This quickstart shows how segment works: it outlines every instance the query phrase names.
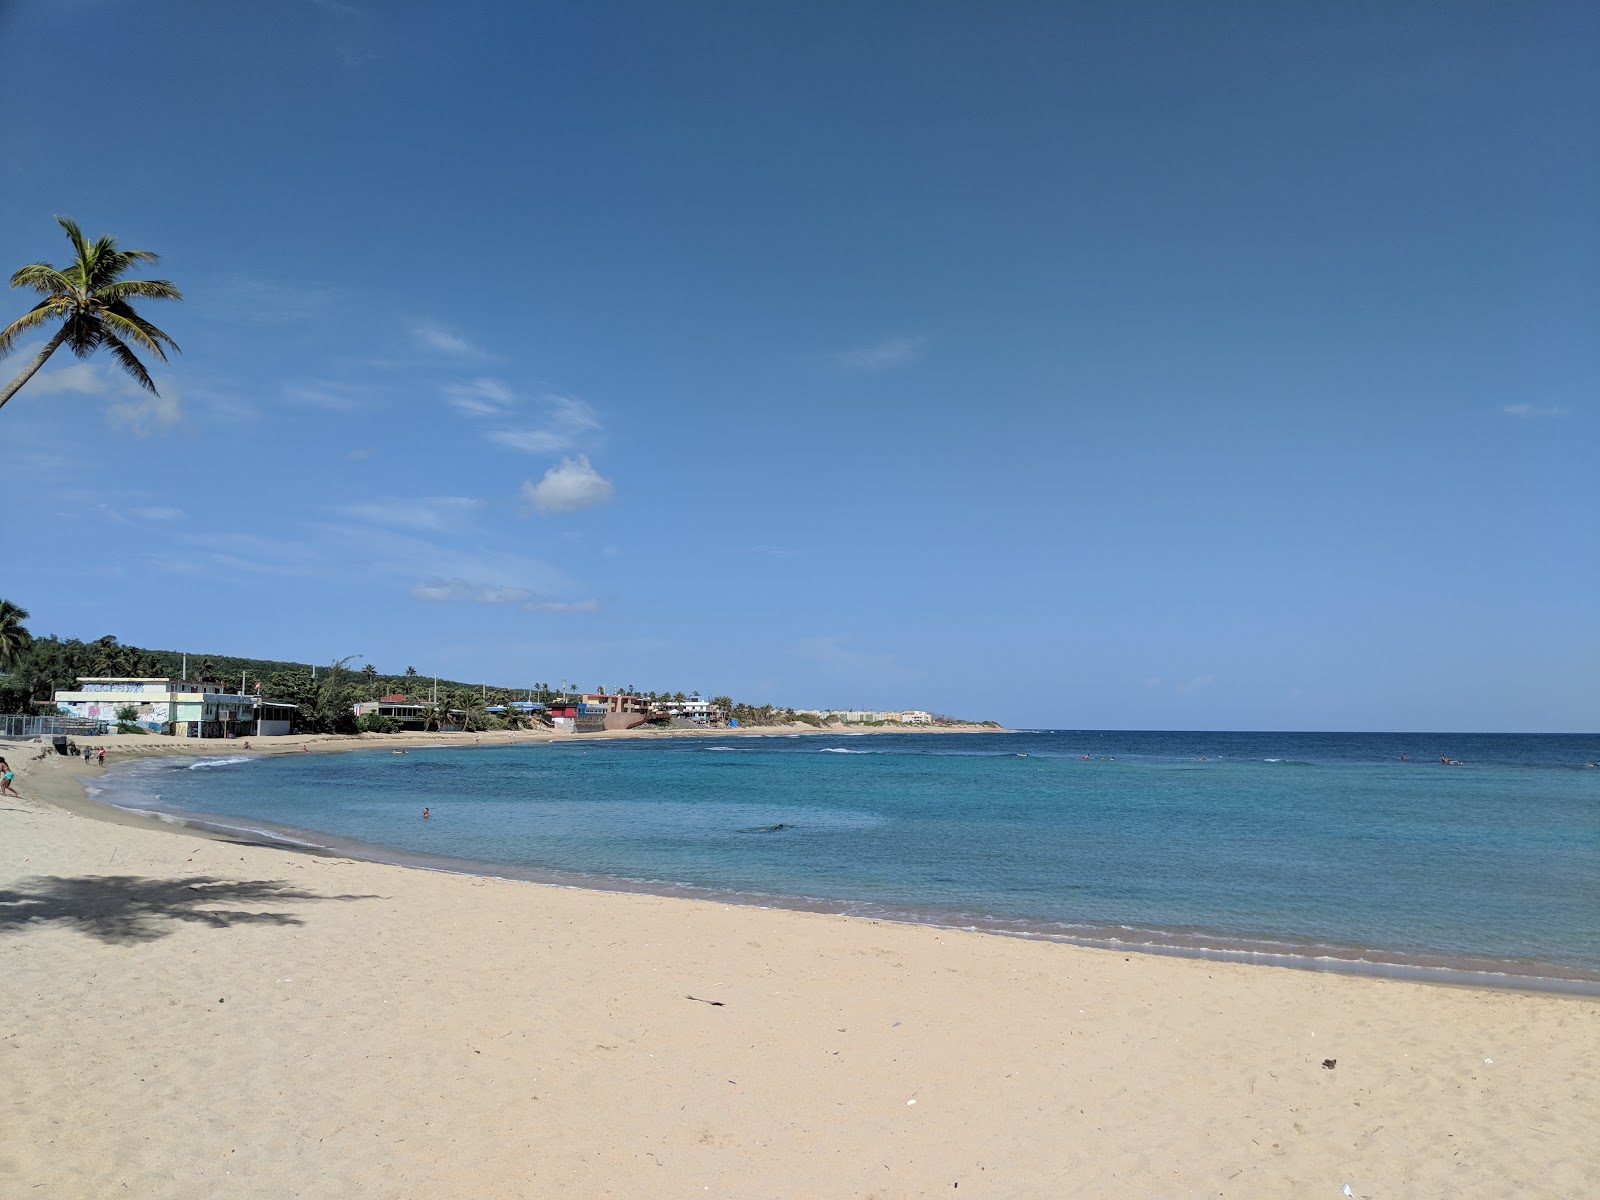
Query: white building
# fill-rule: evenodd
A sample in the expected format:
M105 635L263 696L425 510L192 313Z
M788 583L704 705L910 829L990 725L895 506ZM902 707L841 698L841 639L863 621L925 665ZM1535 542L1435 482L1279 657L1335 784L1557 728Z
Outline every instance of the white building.
M189 737L268 736L288 733L296 706L260 701L257 697L224 692L219 684L151 677L79 677L76 690L56 690L53 700L61 711L72 716L117 723L119 711L135 709L133 723L147 730ZM263 709L260 718L263 728L258 729L258 706Z

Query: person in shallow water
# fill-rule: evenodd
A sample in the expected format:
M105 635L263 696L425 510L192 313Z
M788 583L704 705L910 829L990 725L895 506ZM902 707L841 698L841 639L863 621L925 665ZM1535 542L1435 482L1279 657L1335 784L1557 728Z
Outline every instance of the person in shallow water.
M424 807L422 811L422 819L430 819L430 812L428 807Z

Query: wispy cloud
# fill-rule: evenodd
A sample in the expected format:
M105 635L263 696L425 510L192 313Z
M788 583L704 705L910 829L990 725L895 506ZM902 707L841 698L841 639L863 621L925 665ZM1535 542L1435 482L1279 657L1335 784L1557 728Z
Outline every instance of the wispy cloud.
M502 380L486 377L446 384L442 389L448 404L467 416L494 419L497 426L484 434L488 441L527 453L550 454L573 450L603 426L592 406L577 397L547 392L527 401Z
M1558 417L1568 415L1570 410L1554 405L1541 407L1526 403L1519 403L1501 407L1498 411L1502 414L1525 419Z
M538 483L524 481L521 492L534 508L542 513L575 511L605 503L613 497L615 486L596 471L587 456L564 457L558 465L549 469Z
M484 351L454 332L434 322L424 321L413 324L411 332L414 344L419 348L427 351L462 357L485 358Z
M509 410L517 401L517 395L503 382L490 378L479 378L468 381L458 381L445 385L443 390L448 402L459 411L470 416L500 415Z
M283 390L284 401L297 406L320 409L325 411L350 413L367 409L373 396L373 389L365 385L323 380L309 380L286 385Z
M111 424L129 429L136 437L145 437L154 432L168 429L179 423L183 417L181 397L176 385L169 379L160 384L161 390L159 395L139 390L130 390L120 399L107 406L106 415Z
M541 613L570 614L599 612L599 606L596 600L566 601L553 600L529 589L473 583L463 579L435 579L414 585L408 590L411 598L426 602L438 602L458 600L487 605L514 604L526 612Z
M77 362L40 373L26 385L31 394L77 394L111 399L104 411L111 425L128 429L139 437L170 428L182 421L184 415L180 391L170 378L158 381L159 395L147 392L122 373L106 364L94 362Z
M359 448L350 450L346 453L345 457L352 460L359 461L363 461L369 458L373 455L374 451L368 448Z
M144 506L134 508L130 510L133 515L146 520L157 521L166 521L179 519L184 515L183 511L174 507L158 506Z
M469 497L449 496L410 496L406 497L382 497L369 501L337 507L334 511L345 517L369 523L423 531L442 532L459 528L466 516L482 507L482 502Z
M741 548L737 553L751 556L775 558L788 558L797 556L801 551L789 547L765 545Z
M1183 682L1174 684L1172 689L1179 694L1189 694L1210 686L1214 683L1215 677L1210 674L1206 674L1193 677Z
M878 371L910 365L919 360L924 342L920 337L897 337L875 344L836 354L833 359L839 364L852 369L867 371Z
M314 320L328 311L335 297L335 290L325 285L294 283L261 277L236 275L227 277L213 286L187 290L198 303L194 309L207 317L232 324L256 327L291 325Z
M109 394L117 384L102 364L88 362L78 362L52 369L48 368L40 372L26 385L28 392L36 395L71 393L97 396Z

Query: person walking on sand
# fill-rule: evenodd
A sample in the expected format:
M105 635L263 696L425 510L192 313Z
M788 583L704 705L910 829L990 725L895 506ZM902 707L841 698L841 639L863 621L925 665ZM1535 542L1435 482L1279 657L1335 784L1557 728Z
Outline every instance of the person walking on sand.
M83 749L83 759L86 765L90 762L92 754L92 747L85 745Z
M12 769L4 758L0 756L0 794L16 796L17 794L13 786L15 776Z
M105 748L102 746L97 749L98 765L102 767L104 766L105 758Z

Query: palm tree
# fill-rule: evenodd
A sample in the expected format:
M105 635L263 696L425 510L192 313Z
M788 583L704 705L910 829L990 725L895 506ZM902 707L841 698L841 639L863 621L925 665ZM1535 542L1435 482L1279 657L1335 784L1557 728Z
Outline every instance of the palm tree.
M480 730L484 728L486 716L484 703L478 695L468 692L460 692L454 699L454 707L459 712L463 731Z
M22 623L31 616L26 610L8 600L0 599L0 665L9 668L15 665L19 657L31 642L31 636Z
M130 347L130 342L166 362L165 347L179 350L173 339L140 316L129 303L132 298L182 300L181 292L168 280L125 280L120 277L137 263L155 263L159 257L151 251L119 249L115 238L108 235L89 242L73 219L56 217L74 247L75 259L60 270L42 262L25 265L12 274L11 287L30 289L46 297L0 332L0 358L9 352L22 334L60 319L61 326L21 373L0 391L0 407L4 406L63 343L81 360L102 347L142 388L159 395L146 369Z

